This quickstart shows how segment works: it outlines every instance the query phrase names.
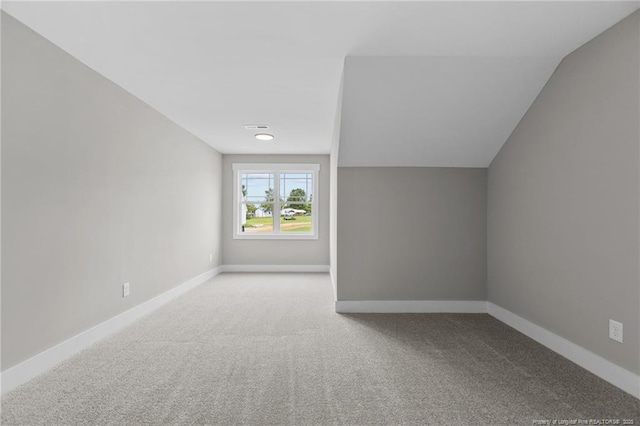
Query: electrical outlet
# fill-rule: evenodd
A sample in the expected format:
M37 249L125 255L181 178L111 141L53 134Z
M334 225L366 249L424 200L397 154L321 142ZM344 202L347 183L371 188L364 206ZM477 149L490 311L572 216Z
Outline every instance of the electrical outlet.
M210 262L213 262L213 255L211 252L209 256Z
M610 319L609 322L609 337L612 339L621 343L623 343L623 324L617 321Z
M127 282L122 285L122 297L126 297L130 295L130 283Z

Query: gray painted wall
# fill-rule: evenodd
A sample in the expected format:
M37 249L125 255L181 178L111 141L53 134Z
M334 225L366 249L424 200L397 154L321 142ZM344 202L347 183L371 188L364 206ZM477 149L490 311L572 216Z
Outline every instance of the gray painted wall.
M329 265L329 155L224 155L223 159L222 198L223 196L222 261L224 265ZM319 176L318 199L320 216L318 222L319 238L314 240L267 240L233 239L233 195L232 190L233 174L232 163L311 163L320 164Z
M338 172L338 300L486 300L486 169L464 168L347 168L339 167Z
M220 207L221 155L130 94L87 67L6 14L2 15L2 371L40 352L218 265L220 261ZM130 281L131 296L121 298L121 284Z
M565 58L488 169L488 290L489 300L633 372L640 372L639 333L639 148L639 77L639 14L635 13ZM623 322L625 343L621 344L608 338L608 322L610 318Z

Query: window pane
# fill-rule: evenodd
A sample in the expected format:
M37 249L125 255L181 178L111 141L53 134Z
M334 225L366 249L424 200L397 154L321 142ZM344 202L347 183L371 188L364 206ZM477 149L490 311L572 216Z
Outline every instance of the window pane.
M312 205L307 203L308 204L296 204L296 208L286 207L281 211L280 230L283 233L313 233L312 224Z
M273 203L274 197L273 195L275 186L274 177L276 176L272 173L241 173L241 182L242 200L254 204Z
M240 207L240 217L242 226L240 232L244 234L273 233L273 204L260 203L260 204L243 203Z
M313 173L281 173L280 178L280 194L286 203L286 207L297 208L312 201L313 181Z

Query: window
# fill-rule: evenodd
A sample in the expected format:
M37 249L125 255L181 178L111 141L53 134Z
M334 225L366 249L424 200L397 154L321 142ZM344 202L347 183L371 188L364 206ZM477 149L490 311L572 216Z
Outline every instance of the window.
M234 230L234 239L317 239L318 207L317 195L319 164L233 164Z

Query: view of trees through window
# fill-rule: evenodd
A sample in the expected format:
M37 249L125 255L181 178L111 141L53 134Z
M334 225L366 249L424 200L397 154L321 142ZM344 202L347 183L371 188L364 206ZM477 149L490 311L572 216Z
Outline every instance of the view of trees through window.
M287 172L281 173L240 173L241 187L242 194L239 211L243 233L274 233L274 215L279 216L279 233L313 233L312 209L313 203L313 173Z

